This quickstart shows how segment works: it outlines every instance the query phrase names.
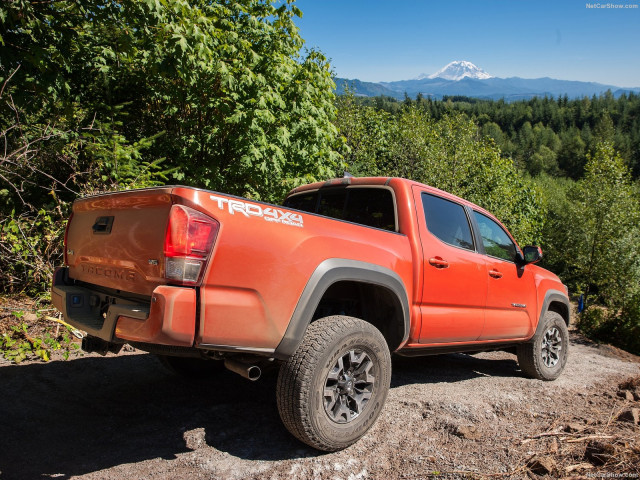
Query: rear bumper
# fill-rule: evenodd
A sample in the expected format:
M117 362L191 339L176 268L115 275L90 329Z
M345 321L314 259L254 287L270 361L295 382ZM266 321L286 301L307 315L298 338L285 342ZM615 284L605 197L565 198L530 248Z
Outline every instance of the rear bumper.
M53 305L62 312L67 322L77 328L85 331L90 335L109 342L123 343L127 341L141 342L154 344L193 347L196 324L196 289L162 285L155 288L148 302L136 302L115 296L111 296L88 287L75 285L68 280L67 269L62 267L55 270L51 295Z

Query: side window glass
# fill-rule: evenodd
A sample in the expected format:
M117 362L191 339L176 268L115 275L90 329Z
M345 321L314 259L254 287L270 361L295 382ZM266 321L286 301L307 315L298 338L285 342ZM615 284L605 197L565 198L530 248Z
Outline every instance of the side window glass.
M447 244L474 251L473 239L469 223L463 207L457 203L426 193L422 193L422 199L426 222L428 230L439 239Z
M503 228L494 221L481 213L474 211L474 215L479 227L482 240L486 254L498 258L509 261L515 261L516 254L517 250L515 245Z
M329 191L325 191L321 193L318 211L317 213L323 215L338 219L344 219L345 213L345 205L347 192L344 188L339 190Z
M331 188L314 192L297 194L286 198L283 205L290 208L318 214L363 225L392 231L396 231L396 220L394 199L390 190L382 188Z
M395 214L393 198L391 192L386 189L376 188L378 189L354 188L349 190L348 202L346 210L345 219L352 222L392 231L395 231Z
M286 199L283 206L295 209L308 212L315 213L317 204L317 192L313 192L311 193L294 195Z

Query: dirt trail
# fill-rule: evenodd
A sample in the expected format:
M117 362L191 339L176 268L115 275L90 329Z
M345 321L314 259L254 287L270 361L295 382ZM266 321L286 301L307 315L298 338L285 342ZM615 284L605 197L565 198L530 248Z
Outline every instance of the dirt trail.
M294 440L280 423L275 402L275 373L253 384L228 371L209 381L188 381L168 375L153 356L136 353L103 357L87 355L69 361L33 362L15 366L0 359L0 479L67 478L124 480L133 478L280 479L362 479L481 478L490 474L495 478L535 478L535 473L551 477L626 474L628 478L640 478L640 433L631 413L640 403L617 386L626 379L640 376L638 358L609 347L598 347L573 334L568 368L559 380L547 383L523 378L513 355L499 352L470 355L457 354L411 359L394 358L392 386L387 404L375 427L357 444L341 452L323 455Z

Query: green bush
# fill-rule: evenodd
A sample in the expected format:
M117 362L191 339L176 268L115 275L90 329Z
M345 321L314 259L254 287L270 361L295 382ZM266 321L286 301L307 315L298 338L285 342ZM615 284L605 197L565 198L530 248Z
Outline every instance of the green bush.
M635 295L618 310L595 306L591 306L581 313L577 324L579 329L588 337L599 341L610 343L640 356L640 295Z
M52 335L52 331L45 331L39 335L35 335L29 331L30 327L27 323L21 322L20 324L12 326L8 333L3 333L0 337L0 353L6 359L15 363L19 363L25 360L33 358L39 358L46 362L50 360L53 352L60 351L64 359L67 360L72 352L79 349L79 344L72 342L71 329L65 326L56 334ZM24 316L24 312L14 312L14 316L20 319Z
M546 262L569 286L573 293L584 293L588 301L621 311L631 297L640 293L640 207L637 187L632 183L628 167L609 143L599 143L593 155L588 155L584 178L574 182L547 181L550 212L545 237L549 247Z
M49 212L42 209L34 214L25 213L16 217L15 212L0 220L0 283L6 292L36 295L43 293L47 295L54 268L62 263L64 230L66 225L66 218L68 210L68 204L63 208Z

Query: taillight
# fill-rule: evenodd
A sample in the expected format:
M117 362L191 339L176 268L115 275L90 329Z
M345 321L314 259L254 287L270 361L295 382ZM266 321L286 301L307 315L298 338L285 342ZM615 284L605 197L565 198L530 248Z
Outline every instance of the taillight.
M63 260L65 265L68 265L68 256L67 252L68 246L68 237L70 225L73 217L73 212L72 212L69 218L66 226L65 229L63 245Z
M219 222L191 208L180 205L173 205L170 211L164 245L165 267L165 278L186 285L195 285L200 281L208 257L213 247L219 228Z

